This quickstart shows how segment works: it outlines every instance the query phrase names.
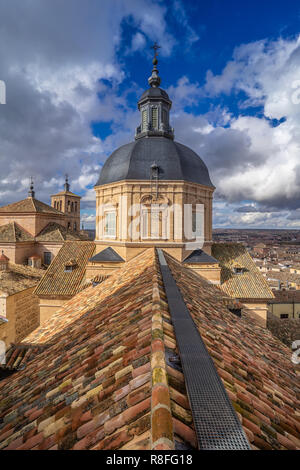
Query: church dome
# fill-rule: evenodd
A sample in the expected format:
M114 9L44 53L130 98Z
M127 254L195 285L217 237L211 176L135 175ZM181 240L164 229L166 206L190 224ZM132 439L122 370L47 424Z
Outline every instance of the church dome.
M167 93L159 87L161 80L158 74L157 63L157 52L158 46L154 44L155 55L153 61L153 67L152 74L148 81L150 86L143 94L138 102L138 108L141 114L141 122L136 130L135 141L120 147L108 158L103 167L96 186L108 184L124 180L150 180L154 171L159 180L170 180L191 182L214 188L205 164L195 152L186 146L174 141L174 130L170 125L169 115L172 103Z
M150 180L151 176L151 168L153 164L157 165L159 173L159 180L182 180L213 187L206 165L196 153L188 147L165 137L158 137L144 137L128 144L122 146L112 153L103 166L99 179L96 186L124 180Z
M145 99L150 97L151 98L158 98L156 99L162 98L165 100L171 101L166 91L158 87L152 87L148 89L142 94L142 95L139 101L140 102L141 102Z

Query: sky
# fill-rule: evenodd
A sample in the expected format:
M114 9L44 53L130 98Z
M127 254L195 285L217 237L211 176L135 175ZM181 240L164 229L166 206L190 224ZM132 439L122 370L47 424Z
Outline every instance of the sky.
M155 40L161 45L158 65L163 87L172 99L171 123L175 130L175 140L192 148L206 163L216 189L214 200L214 228L283 228L300 229L300 4L295 0L276 1L198 0L39 0L0 0L0 79L6 83L6 104L0 104L0 206L25 198L28 192L30 176L34 178L37 198L49 204L51 195L62 189L65 173L69 175L71 190L82 196L82 218L85 228L93 228L95 221L95 193L93 189L105 160L118 147L133 140L135 129L141 122L136 102L148 85L147 80L151 73L152 45Z

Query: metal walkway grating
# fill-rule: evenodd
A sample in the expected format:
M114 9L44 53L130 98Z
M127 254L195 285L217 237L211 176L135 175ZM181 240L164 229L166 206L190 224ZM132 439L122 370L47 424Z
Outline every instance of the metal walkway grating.
M204 450L251 450L249 443L212 360L197 328L186 306L161 249L157 249L158 256L166 294L173 324L184 374L198 442L199 449Z

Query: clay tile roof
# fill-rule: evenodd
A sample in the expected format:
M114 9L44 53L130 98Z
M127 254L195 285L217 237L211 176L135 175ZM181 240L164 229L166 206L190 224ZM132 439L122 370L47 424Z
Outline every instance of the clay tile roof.
M80 290L81 291L89 287L97 285L105 281L110 276L106 275L99 274L95 276L91 279L92 280L87 281L81 285Z
M46 350L39 350L22 371L18 371L0 382L0 449L107 449L147 449L166 450L198 447L193 422L180 361L176 365L167 359L178 354L177 343L159 266L154 249L149 249L126 264L98 286L85 289L70 300L41 327L27 337L23 344L34 346L45 345ZM169 267L206 346L249 440L254 449L300 449L298 406L296 394L299 390L297 378L290 359L290 350L263 328L255 324L247 317L238 318L224 306L224 295L218 288L165 254Z
M0 371L7 370L15 371L18 370L23 370L31 359L38 353L46 347L42 347L35 345L35 346L23 344L18 344L16 345L11 345L6 352L5 357L5 364L0 364Z
M5 225L0 226L0 242L19 242L32 241L35 239L30 234L16 223L12 222Z
M217 243L212 246L212 254L219 262L221 266L221 287L227 295L241 299L270 299L274 297L265 279L256 266L254 262L244 246L240 244L232 243L228 244L224 243ZM235 274L232 269L238 265L244 268L243 273Z
M165 357L176 354L176 340L154 251L150 249L124 266L121 275L114 273L99 286L87 288L65 304L64 308L25 340L27 345L47 345L47 350L38 352L27 364L23 371L18 371L0 382L0 448L47 449L150 449L151 445L159 449L182 448L189 449L197 446L192 417L180 363L168 366ZM24 431L29 423L31 430L30 435ZM5 398L1 396L5 389Z
M28 197L29 198L1 207L0 208L0 213L48 213L62 215L63 213L44 203L34 198Z
M73 232L72 230L68 230L60 224L54 222L50 222L36 237L36 240L40 242L58 242L70 240L70 241L74 240L86 240L86 237L81 234L77 232Z
M239 318L229 312L217 294L218 287L209 285L206 280L190 270L186 270L169 255L165 255L174 277L179 286L184 299L205 343L207 349L210 354L250 442L254 449L300 449L299 392L299 380L291 360L291 350L278 340L266 329L256 324L246 316Z
M88 241L67 241L60 250L43 276L34 293L39 296L56 296L68 297L72 296L79 290L84 277L87 263L95 248L95 243ZM75 268L71 271L66 273L66 266L69 265L71 259Z
M34 287L36 286L46 271L34 268L28 266L24 266L11 263L9 263L7 271L0 271L0 291L9 295L12 295L23 290Z
M124 260L113 248L109 247L108 247L94 256L88 261L93 262L124 262Z

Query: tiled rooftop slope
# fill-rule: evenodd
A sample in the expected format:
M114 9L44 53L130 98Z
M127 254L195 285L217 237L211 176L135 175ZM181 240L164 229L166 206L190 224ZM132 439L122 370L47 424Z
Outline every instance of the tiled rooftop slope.
M134 259L98 286L85 289L68 302L47 324L26 338L27 343L46 347L27 363L27 367L0 382L0 449L162 449L196 447L196 439L182 373L169 360L170 355L176 354L176 343L155 252L151 249ZM290 360L290 351L269 333L246 318L237 318L224 307L224 293L166 255L167 260L188 307L198 327L231 399L253 448L293 449L300 448L299 431L299 409L296 397L297 379Z
M240 299L272 299L274 296L266 280L256 266L246 249L242 244L234 243L215 243L212 247L212 255L219 261L221 268L221 289L228 295ZM236 265L244 268L244 273L234 274L233 269Z
M152 448L165 449L196 446L196 440L182 373L166 363L166 354L173 354L176 344L154 251L149 250L98 286L87 288L70 301L51 321L25 340L36 345L49 345L28 363L25 369L0 382L0 449L147 449Z
M299 378L296 374L291 359L291 351L278 340L267 330L257 325L246 317L240 318L235 316L224 307L220 298L216 292L216 287L207 283L191 270L187 271L169 256L165 255L173 275L180 289L186 304L197 326L237 413L250 442L254 448L263 449L300 449L300 433Z
M48 268L45 274L35 289L35 293L39 296L44 296L57 298L57 296L66 297L74 296L81 289L81 284L84 278L85 270L88 260L94 251L95 245L92 241L66 241L63 246ZM71 260L75 260L76 264L75 269L71 272L66 272L65 268Z
M29 197L25 199L5 206L0 207L0 213L45 213L58 214L62 214L61 212L46 204L32 197Z

